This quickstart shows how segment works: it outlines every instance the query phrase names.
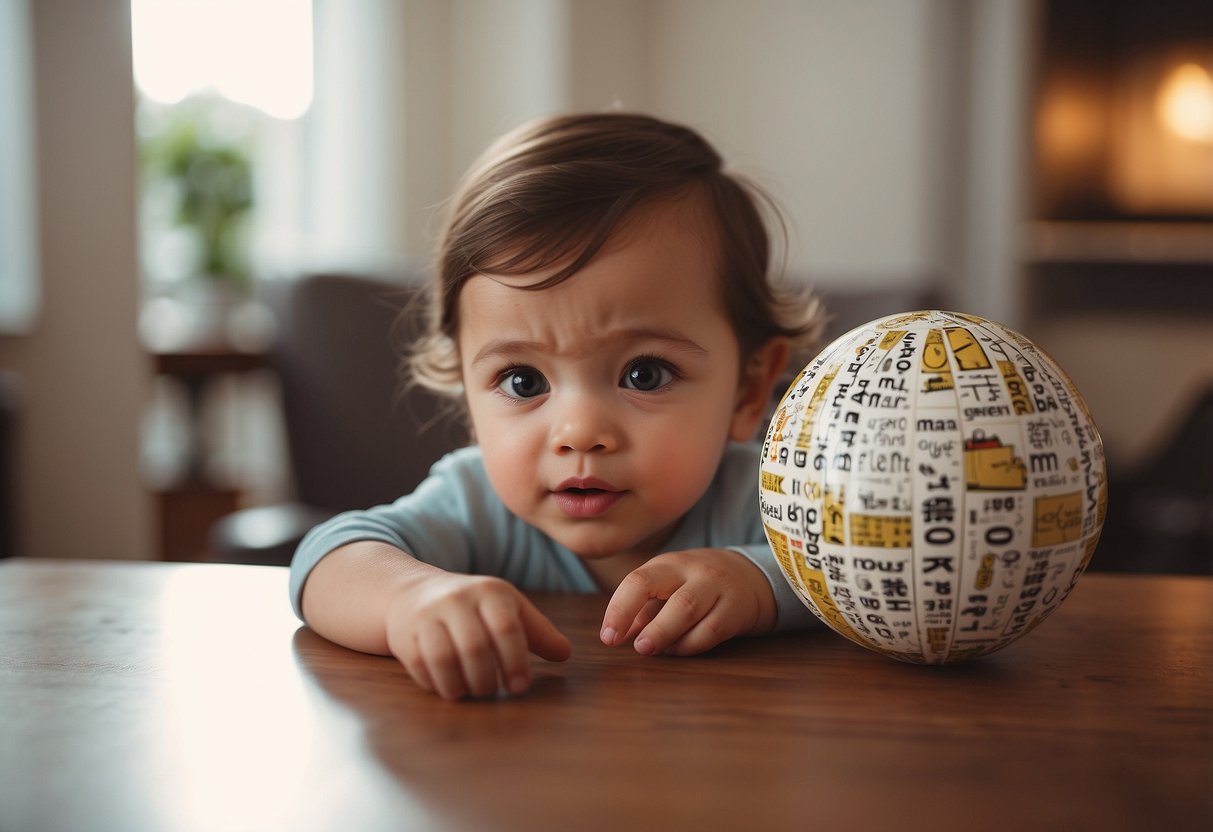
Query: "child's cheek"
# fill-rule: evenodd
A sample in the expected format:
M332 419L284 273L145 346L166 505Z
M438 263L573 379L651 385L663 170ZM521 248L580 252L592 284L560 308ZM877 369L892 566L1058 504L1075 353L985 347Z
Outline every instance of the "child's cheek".
M526 516L524 501L533 494L535 486L534 465L533 455L521 451L521 443L512 443L508 441L496 441L502 437L491 436L481 440L481 448L490 484L499 497L513 513Z

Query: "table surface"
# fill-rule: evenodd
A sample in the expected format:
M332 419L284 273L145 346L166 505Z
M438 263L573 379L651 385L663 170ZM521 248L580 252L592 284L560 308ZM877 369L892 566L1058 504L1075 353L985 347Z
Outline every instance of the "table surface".
M825 631L733 641L698 659L646 658L596 642L604 596L538 595L536 601L574 642L574 657L561 665L536 660L534 689L522 698L450 703L416 689L393 660L347 651L300 627L287 608L285 569L249 566L14 560L0 563L0 830L582 830L627 828L769 830L847 825L854 829L1213 829L1213 579L1087 574L1058 612L1029 635L991 656L961 666L920 667L889 660Z

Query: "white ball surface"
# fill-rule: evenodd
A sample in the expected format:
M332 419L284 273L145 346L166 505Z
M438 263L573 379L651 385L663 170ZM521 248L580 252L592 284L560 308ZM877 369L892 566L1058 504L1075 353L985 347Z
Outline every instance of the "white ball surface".
M1060 605L1074 587L1096 547L1106 508L1106 474L1102 442L1084 402L1065 372L1026 337L994 322L955 312L920 311L878 319L841 336L820 353L791 384L772 418L763 448L759 492L767 538L789 583L804 603L832 629L863 646L902 661L931 664L951 663L996 651L1028 632Z

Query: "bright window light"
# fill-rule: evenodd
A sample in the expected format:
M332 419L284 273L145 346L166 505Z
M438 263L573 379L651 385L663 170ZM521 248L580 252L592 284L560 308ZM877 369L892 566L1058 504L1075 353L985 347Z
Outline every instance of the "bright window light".
M313 93L311 0L132 0L132 44L135 81L143 94L165 104L175 104L193 93L211 91L231 100L255 107L279 119L294 119L307 112Z

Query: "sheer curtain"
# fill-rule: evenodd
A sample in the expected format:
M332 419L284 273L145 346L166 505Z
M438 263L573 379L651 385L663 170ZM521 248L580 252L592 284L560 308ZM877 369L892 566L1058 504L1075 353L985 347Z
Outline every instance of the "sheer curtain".
M0 190L0 333L16 334L28 331L36 314L39 300L39 270L32 79L30 46L31 38L28 0L0 0L0 182L4 183Z

